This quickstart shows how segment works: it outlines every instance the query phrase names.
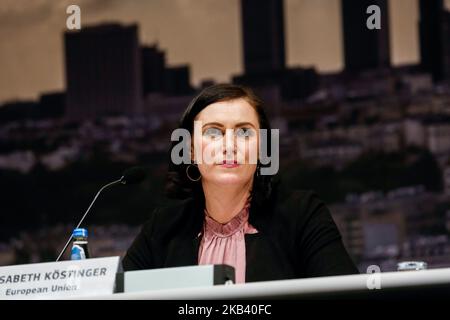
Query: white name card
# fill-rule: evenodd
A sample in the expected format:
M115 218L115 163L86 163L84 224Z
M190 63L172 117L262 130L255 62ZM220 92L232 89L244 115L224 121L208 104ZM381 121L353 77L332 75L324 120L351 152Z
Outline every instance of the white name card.
M118 272L120 257L108 257L106 258L95 258L83 260L31 264L0 267L0 299L58 299L79 296L93 296L103 294L112 294L114 289L116 274Z

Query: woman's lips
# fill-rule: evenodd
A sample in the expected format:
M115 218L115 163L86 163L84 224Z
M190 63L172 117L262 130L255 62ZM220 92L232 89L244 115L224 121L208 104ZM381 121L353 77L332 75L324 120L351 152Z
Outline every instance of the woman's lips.
M239 166L238 162L236 161L232 161L234 160L228 161L224 160L222 164L220 166L227 168L234 168Z

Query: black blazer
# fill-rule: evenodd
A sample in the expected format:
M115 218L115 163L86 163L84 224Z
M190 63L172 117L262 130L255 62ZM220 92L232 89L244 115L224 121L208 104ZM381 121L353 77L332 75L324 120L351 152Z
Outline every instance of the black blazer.
M252 200L249 215L249 221L259 232L245 235L246 253L246 282L338 275L359 273L343 245L340 234L327 208L313 191L294 191L285 201L276 201L272 205L261 207ZM190 198L176 204L156 209L128 250L122 262L125 271L133 270L198 265L199 234L202 230L204 215L204 201L194 200Z

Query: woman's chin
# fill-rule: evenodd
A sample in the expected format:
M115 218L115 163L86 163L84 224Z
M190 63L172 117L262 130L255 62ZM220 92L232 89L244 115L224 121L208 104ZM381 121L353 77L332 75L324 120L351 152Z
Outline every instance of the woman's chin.
M221 173L214 177L215 184L216 183L222 185L235 185L242 184L243 182L242 176L236 173Z

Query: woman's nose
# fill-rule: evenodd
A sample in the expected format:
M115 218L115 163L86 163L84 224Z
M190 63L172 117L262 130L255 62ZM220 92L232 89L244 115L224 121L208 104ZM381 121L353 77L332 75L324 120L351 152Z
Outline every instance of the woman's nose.
M232 129L227 129L226 131L224 144L224 149L223 151L225 155L227 154L234 155L236 152L236 141L234 133Z

